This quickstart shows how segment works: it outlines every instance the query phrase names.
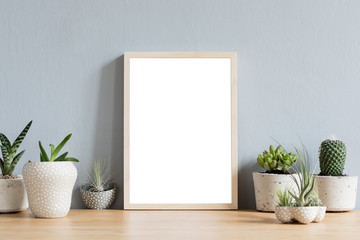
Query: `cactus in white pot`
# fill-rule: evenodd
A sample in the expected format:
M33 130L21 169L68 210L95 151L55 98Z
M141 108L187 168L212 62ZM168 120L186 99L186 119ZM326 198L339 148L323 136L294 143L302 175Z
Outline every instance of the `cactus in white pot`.
M70 134L55 148L54 144L50 144L51 152L50 158L46 153L40 141L39 140L40 154L40 162L29 162L24 165L23 172L24 180L28 196L29 203L31 211L36 217L49 218L54 218L63 217L67 215L70 209L71 204L72 192L77 176L77 170L72 162L78 162L77 158L67 157L68 151L58 156L59 153L71 136Z

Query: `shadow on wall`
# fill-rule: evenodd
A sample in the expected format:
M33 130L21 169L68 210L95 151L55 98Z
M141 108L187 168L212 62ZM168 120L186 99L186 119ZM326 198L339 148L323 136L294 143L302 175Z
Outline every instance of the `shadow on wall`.
M258 166L256 160L252 159L247 160L243 162L247 162L247 164L241 165L239 170L238 187L238 208L241 209L256 209L255 204L254 187L253 183L252 174L254 172L258 172Z
M117 188L117 195L115 201L110 208L119 209L123 209L123 138L124 100L123 96L124 90L124 57L123 55L104 66L101 73L101 78L97 116L96 129L96 136L93 156L97 158L102 158L103 157L109 162L113 178Z

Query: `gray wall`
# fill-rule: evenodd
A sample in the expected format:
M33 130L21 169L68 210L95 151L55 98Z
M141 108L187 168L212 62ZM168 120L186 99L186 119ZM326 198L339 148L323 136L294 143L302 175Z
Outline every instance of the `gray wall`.
M239 154L239 208L255 208L251 172L260 170L255 161L257 155L272 142L271 136L290 147L299 142L296 134L300 135L315 161L317 157L317 149L321 141L333 133L346 142L348 149L346 174L360 175L360 164L356 153L360 145L360 110L359 106L360 74L360 1L307 1L213 0L73 1L30 1L0 0L0 101L1 105L0 130L13 140L31 118L34 123L22 147L27 150L15 172L19 174L26 160L39 161L37 141L41 139L45 145L59 142L68 133L72 132L73 136L65 149L82 161L77 164L79 176L73 199L73 208L84 208L77 190L94 158L105 157L111 165L117 183L122 186L122 175L123 61L122 56L125 51L234 51L238 52ZM113 207L122 208L122 192Z

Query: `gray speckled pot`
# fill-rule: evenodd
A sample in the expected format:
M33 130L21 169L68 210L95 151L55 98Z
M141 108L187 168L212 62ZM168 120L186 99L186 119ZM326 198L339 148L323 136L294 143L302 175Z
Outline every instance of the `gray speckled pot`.
M298 222L305 224L307 224L313 222L317 223L322 221L323 220L325 216L326 208L325 206L320 206L298 207L281 207L277 206L275 209L275 215L278 220L283 223Z
M319 197L323 204L323 205L327 206L327 211L348 211L354 209L356 204L356 200L358 177L356 176L317 176L316 180L316 184L318 188L318 193Z
M24 165L23 170L23 175L29 202L30 208L35 217L50 218L57 218L66 216L70 209L71 204L72 192L77 176L77 170L72 162L31 162Z
M273 174L265 173L253 172L253 177L255 194L256 206L257 211L274 212L276 205L276 192L279 190L285 190L285 188L297 190L296 186L290 174ZM292 174L297 178L298 177L296 174Z
M116 190L115 186L113 189L107 191L97 192L93 192L85 190L83 187L80 187L81 196L84 203L88 208L93 209L105 209L110 207L114 200L115 198Z
M21 178L15 179L0 179L0 212L2 213L17 212L26 210L28 207L28 201L25 188L24 182L22 176L19 177Z

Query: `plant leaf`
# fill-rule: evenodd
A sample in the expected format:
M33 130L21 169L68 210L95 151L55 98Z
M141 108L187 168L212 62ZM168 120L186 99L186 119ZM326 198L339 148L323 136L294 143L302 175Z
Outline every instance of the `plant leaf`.
M24 149L23 151L22 151L14 157L14 158L11 164L11 168L15 169L16 165L21 158L25 151Z
M57 158L53 161L64 161L65 157L67 156L68 152L65 152L65 153L61 155Z
M51 157L50 161L54 161L57 155L61 150L68 140L71 138L72 134L70 134L66 136L63 140L56 148L52 154Z
M54 145L52 144L48 145L51 147L51 155L53 155L54 149Z
M79 162L79 160L75 158L71 157L67 157L69 158L64 158L63 162L64 161L68 161Z
M10 155L14 156L15 155L17 150L25 137L30 127L31 127L32 121L30 121L20 134L16 139L11 147L11 150Z
M6 148L7 148L8 152L12 151L11 150L11 144L8 138L2 133L0 133L0 140L2 145Z
M5 147L1 145L1 147L0 145L2 153L4 164L4 168L5 172L7 172L7 171L10 167L11 164L9 156L9 153ZM6 176L7 173L5 173Z
M0 165L1 171L3 174L4 176L4 163L2 159L0 157Z
M41 161L47 161L48 163L49 159L41 143L41 141L39 141L39 145L42 157L42 159L40 155Z

